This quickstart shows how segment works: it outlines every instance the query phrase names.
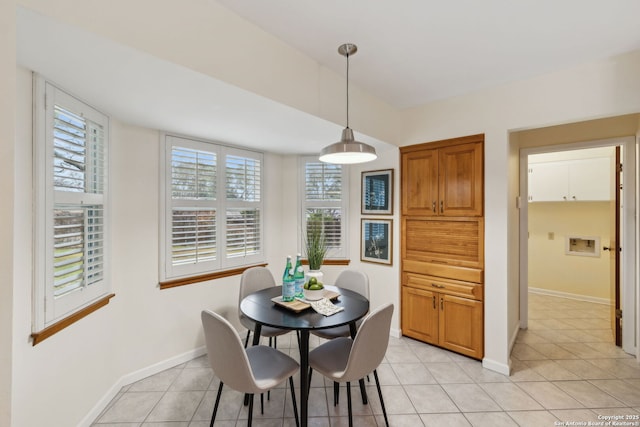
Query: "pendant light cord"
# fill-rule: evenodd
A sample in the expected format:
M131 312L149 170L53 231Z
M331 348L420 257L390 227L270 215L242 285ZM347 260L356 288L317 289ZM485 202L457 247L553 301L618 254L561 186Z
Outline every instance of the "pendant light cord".
M347 61L346 72L346 120L346 127L349 128L349 57L349 53L347 53L346 56Z

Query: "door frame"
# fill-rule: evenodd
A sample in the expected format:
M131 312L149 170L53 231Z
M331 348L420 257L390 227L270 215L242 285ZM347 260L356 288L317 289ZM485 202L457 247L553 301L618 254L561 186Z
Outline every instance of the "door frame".
M528 177L528 155L533 154L548 153L589 148L622 146L623 180L623 205L621 217L622 236L620 236L621 258L620 284L621 292L621 304L623 312L622 349L627 353L639 356L637 352L639 348L636 343L640 337L640 332L636 323L638 302L636 253L637 249L636 198L636 137L630 137L612 138L590 141L534 147L520 149L520 185L519 242L520 264L519 268L520 310L520 329L527 329L528 325Z

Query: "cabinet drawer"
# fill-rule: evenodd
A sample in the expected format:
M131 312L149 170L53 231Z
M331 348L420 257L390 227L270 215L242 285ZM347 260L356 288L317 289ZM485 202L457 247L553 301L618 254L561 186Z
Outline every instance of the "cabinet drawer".
M484 264L484 223L483 218L440 218L418 217L404 217L401 224L403 237L401 250L402 260L424 263L443 264L465 268L482 269Z
M403 277L402 284L406 286L447 294L480 301L483 301L483 285L479 284L439 278L437 277L421 275L411 273L403 272Z

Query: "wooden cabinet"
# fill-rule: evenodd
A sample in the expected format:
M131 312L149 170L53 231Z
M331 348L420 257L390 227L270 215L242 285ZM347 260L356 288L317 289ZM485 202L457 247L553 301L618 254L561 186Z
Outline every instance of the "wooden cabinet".
M482 296L482 286L451 282L441 279L409 274L405 274L405 278L402 288L402 329L404 335L446 348L471 357L482 358L483 342L483 302L475 298Z
M483 206L483 135L472 136L401 148L401 265L402 273L401 311L402 333L407 336L449 349L480 360L483 356L484 344L484 229Z
M529 198L529 202L563 201L611 201L613 184L611 182L612 159L607 157L537 163L529 165Z
M402 190L402 214L407 215L438 216L481 216L483 211L482 200L483 191L482 186L482 171L483 157L482 142L469 142L460 144L430 148L417 149L415 145L411 147L414 151L405 151L402 157L402 169L403 173Z

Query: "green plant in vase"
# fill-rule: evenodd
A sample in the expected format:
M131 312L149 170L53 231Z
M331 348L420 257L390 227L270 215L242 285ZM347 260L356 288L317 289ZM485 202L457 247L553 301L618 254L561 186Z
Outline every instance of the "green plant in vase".
M308 277L315 277L317 282L321 285L323 276L320 270L328 249L326 237L323 229L323 225L321 221L309 221L307 224L307 230L305 238L306 252L309 265L309 270ZM306 282L308 283L309 279L307 278Z

